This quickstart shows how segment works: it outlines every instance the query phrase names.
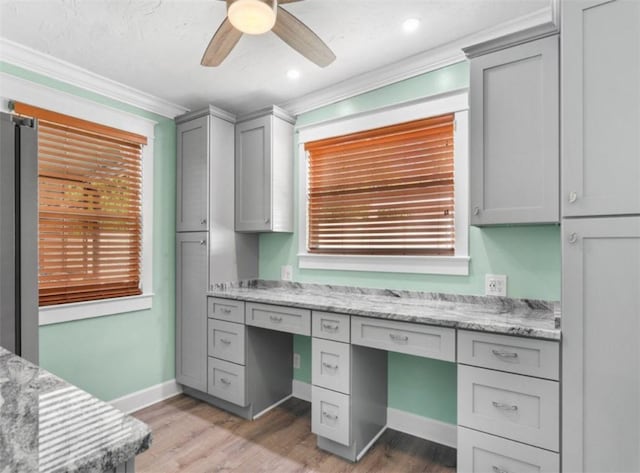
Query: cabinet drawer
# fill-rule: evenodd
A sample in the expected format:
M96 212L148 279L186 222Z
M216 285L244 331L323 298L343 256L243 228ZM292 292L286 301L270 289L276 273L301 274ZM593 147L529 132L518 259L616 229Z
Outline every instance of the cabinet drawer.
M246 406L245 377L245 367L228 362L213 358L208 358L208 393L214 396L232 403L242 406Z
M214 357L238 364L245 364L245 325L213 319L208 319L208 355Z
M553 473L560 471L559 454L473 430L459 427L458 432L457 455L457 470L464 473Z
M211 297L207 297L207 314L209 318L211 318L238 323L244 323L245 302L241 301Z
M269 329L297 334L310 336L311 332L311 314L309 310L296 308L273 305L256 303L246 303L246 324Z
M522 338L495 334L474 332L458 330L458 362L471 365L556 380L559 380L559 342Z
M312 384L318 386L348 394L350 393L350 368L351 364L350 355L350 344L315 338L312 339Z
M376 348L413 355L455 362L455 329L444 327L439 327L403 322L356 317L351 316L351 338L353 344Z
M458 365L458 421L460 425L555 451L559 450L559 382L461 365Z
M349 343L350 339L350 317L349 315L318 311L312 311L312 333L314 337L338 341L340 342Z
M325 389L316 386L312 386L312 432L316 434L346 446L350 444L350 396Z

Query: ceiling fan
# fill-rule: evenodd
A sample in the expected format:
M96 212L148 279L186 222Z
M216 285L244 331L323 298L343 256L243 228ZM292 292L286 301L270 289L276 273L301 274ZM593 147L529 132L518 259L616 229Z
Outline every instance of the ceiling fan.
M278 5L296 2L302 0L225 0L227 4L227 17L220 26L212 38L201 60L201 66L219 66L238 42L243 33L250 34L260 34L272 31L286 43L302 55L319 66L324 68L334 61L336 57L329 47L308 27L297 18Z

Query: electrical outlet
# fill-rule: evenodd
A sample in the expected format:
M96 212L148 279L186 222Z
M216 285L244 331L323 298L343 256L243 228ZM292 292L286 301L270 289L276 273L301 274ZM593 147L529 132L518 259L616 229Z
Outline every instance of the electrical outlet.
M507 293L507 275L501 275L485 274L485 295L490 296L501 296L506 297Z
M292 281L292 266L290 265L284 265L282 266L281 267L281 280L286 281Z
M300 369L301 360L300 355L301 354L295 353L293 355L293 368L296 369Z

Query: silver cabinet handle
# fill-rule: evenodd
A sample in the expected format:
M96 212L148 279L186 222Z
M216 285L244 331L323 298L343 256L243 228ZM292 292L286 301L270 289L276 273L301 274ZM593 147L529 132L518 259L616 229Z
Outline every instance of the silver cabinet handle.
M229 385L231 384L231 380L230 382L227 378L220 378L220 382L224 384L225 385Z
M575 203L577 199L577 194L575 191L571 191L570 193L569 191L568 199L569 203Z
M282 322L282 317L270 315L270 320L273 322L278 323Z
M338 415L334 415L329 413L325 411L322 411L322 416L328 419L333 421L337 421L338 419Z
M323 366L326 368L333 370L337 370L338 369L338 365L333 365L329 363L325 362L323 362L322 365Z
M268 217L264 219L264 223L267 224L269 224L270 220L270 218Z
M492 349L492 353L496 356L500 358L508 358L513 359L518 358L518 353L514 352L510 352L502 350Z
M222 338L221 337L220 342L227 345L231 344L231 341L227 339Z
M577 242L578 238L576 233L574 232L572 232L569 236L568 238L568 242L571 244L573 244Z
M218 310L221 310L219 311L225 314L229 314L231 313L231 309L230 308L222 307Z
M331 332L335 332L338 331L339 327L339 325L334 325L326 323L323 323L322 326L323 329Z
M396 342L407 342L409 337L405 335L400 335L391 333L389 336L391 339L392 340Z
M206 240L201 240L199 241L200 245L204 246L205 244L206 246Z
M201 225L206 225L207 223L207 219L202 219L200 222Z
M509 470L507 470L503 468L496 466L492 466L492 471L495 473L510 473Z
M480 211L480 208L477 206L476 205L473 209L473 214L475 215L479 215Z
M492 401L492 405L496 408L507 411L516 411L518 410L518 406L500 402Z

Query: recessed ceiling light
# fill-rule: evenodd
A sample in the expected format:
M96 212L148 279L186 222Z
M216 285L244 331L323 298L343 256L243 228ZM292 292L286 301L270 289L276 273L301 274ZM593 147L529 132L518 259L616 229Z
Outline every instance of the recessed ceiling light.
M410 18L406 20L402 23L403 32L407 33L411 33L415 31L419 28L420 24L420 20L416 18Z
M287 73L287 77L291 80L295 80L299 78L300 77L300 73L298 70L294 69L290 69Z

